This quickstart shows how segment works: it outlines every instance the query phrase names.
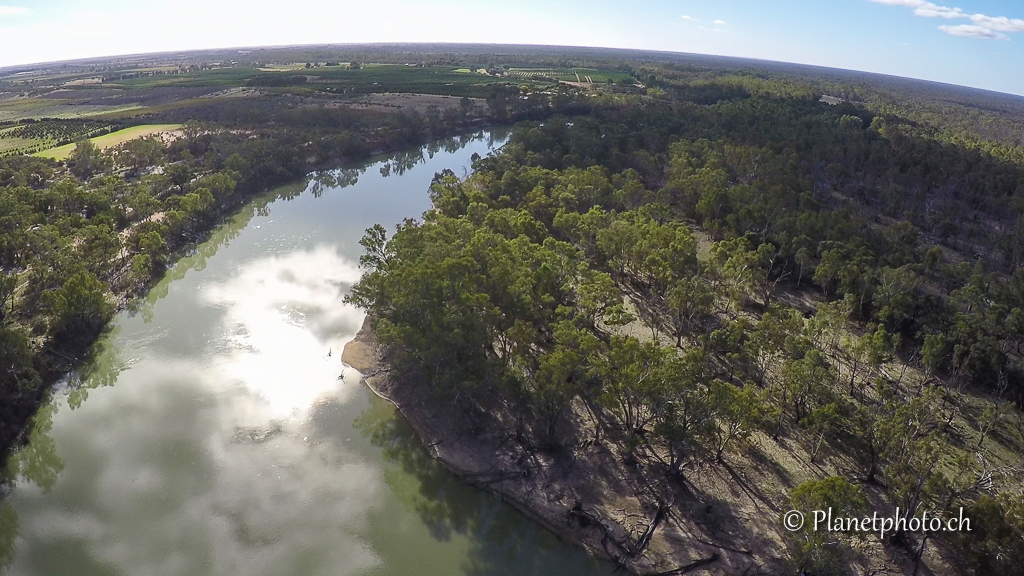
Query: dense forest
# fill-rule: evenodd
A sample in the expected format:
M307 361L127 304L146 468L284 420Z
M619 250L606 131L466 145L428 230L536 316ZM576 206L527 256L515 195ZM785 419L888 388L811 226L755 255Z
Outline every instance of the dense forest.
M454 406L471 429L503 428L525 455L561 459L606 448L658 489L651 526L614 559L641 554L662 518L673 518L673 502L699 500L701 471L761 466L793 479L782 499L764 498L779 510L833 508L852 516L880 508L953 515L962 507L975 523L972 533L892 533L874 549L861 534L785 533L787 572L820 575L866 572L873 558L899 554L906 573L1024 574L1024 174L1020 103L989 94L965 97L875 78L814 76L806 69L755 70L742 63L714 68L709 62L628 60L615 53L458 54L447 48L434 53L308 51L309 58L468 67L591 66L627 71L629 82L520 84L510 80L473 86L474 100L450 88L458 107L385 113L325 102L294 74L297 92L153 107L133 121L184 122L178 139L142 138L103 151L82 140L66 162L13 154L0 161L0 452L6 454L26 433L26 425L61 375L81 362L115 311L147 287L247 197L324 167L492 124L517 122L509 144L499 154L476 159L468 179L440 172L429 189L434 209L392 232L376 226L365 235L364 275L348 299L363 308L392 373L427 386L434 397ZM793 458L752 457L766 445Z
M691 471L741 459L751 436L802 443L812 465L828 451L846 461L827 478L795 486L791 502L859 513L872 493L912 515L924 510L947 514L963 507L984 529L958 534L891 533L884 544L905 551L916 572L933 540L953 567L971 574L1020 574L1024 554L1024 506L1020 494L1024 390L1024 166L1011 155L938 140L905 119L850 104L821 104L810 88L791 93L743 90L732 84L692 86L657 77L646 98L620 98L585 115L517 124L511 142L499 155L479 159L465 182L450 173L438 174L431 188L434 209L393 233L375 227L364 237L366 274L349 299L366 310L390 368L404 380L428 382L434 394L459 404L472 426L512 426L526 450L559 453L579 438L572 429L581 409L592 415L599 432L646 468L686 489ZM803 533L792 539L793 568L807 574L851 573L855 540Z

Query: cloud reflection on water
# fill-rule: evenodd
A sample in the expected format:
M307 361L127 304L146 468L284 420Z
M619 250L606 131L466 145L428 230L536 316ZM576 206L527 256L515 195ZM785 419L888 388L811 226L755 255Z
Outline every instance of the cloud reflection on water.
M341 382L341 349L362 324L363 312L342 303L343 295L359 277L359 269L333 246L320 246L246 261L233 276L200 282L196 314L221 318L208 346L198 354L158 354L159 342L142 349L138 360L120 374L118 390L102 389L77 411L74 436L65 440L62 451L71 465L51 497L32 485L21 487L22 503L36 511L23 517L20 540L33 544L12 568L43 567L54 546L88 559L80 573L181 574L357 574L381 562L360 533L384 486L380 470L336 438L324 437L313 424L323 406L342 406L360 386L355 378ZM181 321L160 338L180 338L191 326ZM75 507L54 506L54 499L78 502Z
M237 275L225 282L204 287L200 298L207 303L224 309L225 332L216 344L220 352L215 358L210 371L217 386L233 383L241 384L260 400L252 405L254 424L265 422L267 418L284 418L302 416L321 395L338 391L338 376L342 373L341 351L345 343L352 338L362 322L364 313L342 301L344 293L361 276L358 267L338 254L334 247L320 245L310 250L301 250L251 261Z

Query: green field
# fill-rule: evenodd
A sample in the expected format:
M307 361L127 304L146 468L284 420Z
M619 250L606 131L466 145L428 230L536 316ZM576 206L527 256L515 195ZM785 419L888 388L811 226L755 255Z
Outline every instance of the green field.
M44 143L42 141L34 139L18 138L19 137L9 138L0 133L0 157L6 153L31 149Z
M26 122L0 128L0 157L15 154L29 154L57 146L70 143L85 137L96 136L110 130L110 126L104 122L48 119L36 122Z
M261 72L257 69L248 67L234 67L230 68L221 68L176 74L163 74L106 81L103 87L116 87L134 89L139 89L159 87L225 87L242 86L247 79L257 76ZM126 76L132 73L126 70Z
M509 83L509 79L498 78L482 74L471 73L470 69L439 66L431 67L418 67L398 65L365 66L358 70L331 68L313 69L303 72L312 79L306 86L321 89L330 87L356 93L377 93L390 92L436 94L477 97L486 97L490 94L492 86ZM530 81L533 85L544 86L552 85L549 81Z
M18 120L32 116L38 112L46 109L55 107L65 103L65 100L33 97L26 98L15 98L0 100L0 121Z
M156 125L142 125L124 129L90 139L98 148L109 148L137 138L174 130L180 128L181 124L158 124ZM36 156L52 158L58 160L63 160L67 158L77 145L73 143L35 153Z
M634 81L630 73L618 70L591 68L573 68L569 69L553 68L511 68L508 74L512 77L527 79L535 77L544 77L555 78L562 81L590 83L606 83L610 80L617 83L633 83Z
M305 65L301 63L297 63L293 64L272 64L264 67L260 67L258 71L265 72L285 72L289 71L293 72L305 69Z

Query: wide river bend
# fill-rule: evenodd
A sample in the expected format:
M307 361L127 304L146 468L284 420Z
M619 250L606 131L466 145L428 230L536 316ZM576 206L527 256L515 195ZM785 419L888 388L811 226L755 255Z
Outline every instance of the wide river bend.
M99 344L95 360L71 375L37 417L30 444L11 458L0 502L0 572L28 576L173 575L308 576L606 575L610 568L559 540L495 498L465 484L432 460L399 413L364 387L357 372L341 365L341 350L362 324L363 313L341 301L358 276L359 238L372 224L394 225L429 208L428 186L434 174L447 167L464 176L474 153L485 155L505 142L505 133L483 131L353 167L323 172L254 199L173 267L134 309L120 313Z

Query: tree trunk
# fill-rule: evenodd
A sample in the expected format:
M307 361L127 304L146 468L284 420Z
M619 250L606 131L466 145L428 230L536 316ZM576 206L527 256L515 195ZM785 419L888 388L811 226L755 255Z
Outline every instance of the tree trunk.
M674 457L669 469L670 475L674 478L679 478L682 476L682 472L681 468L685 460L685 454L681 452Z
M777 422L775 431L772 437L774 440L778 440L780 434L785 413L784 409L780 408L780 413Z
M906 373L909 367L907 363L901 363L901 368L900 375L896 384L896 387L899 388Z
M928 540L929 533L926 531L924 531L921 544L916 554L915 553L913 575L916 576L918 575L922 557L925 549L926 544Z
M825 436L826 430L822 430L816 442L810 458L810 462L814 463L818 452Z

